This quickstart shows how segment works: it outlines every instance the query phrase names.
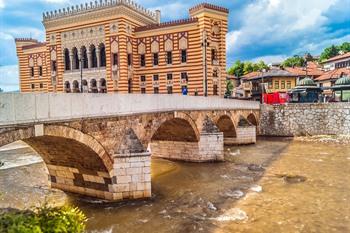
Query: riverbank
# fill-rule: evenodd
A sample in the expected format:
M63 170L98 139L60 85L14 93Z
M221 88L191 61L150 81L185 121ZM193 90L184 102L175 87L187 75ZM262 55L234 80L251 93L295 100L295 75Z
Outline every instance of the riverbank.
M97 200L76 196L53 190L59 196L48 200L55 201L65 195L65 201L78 206L88 217L87 232L154 232L155 228L159 232L293 232L305 230L309 232L343 232L350 229L345 223L350 214L345 201L349 199L350 187L348 183L349 175L346 171L350 164L350 146L342 144L336 145L320 142L304 142L282 138L260 138L256 145L224 148L226 162L201 164L176 162L159 159L152 159L152 199L114 203L105 203ZM12 177L0 180L0 190L7 190L5 195L0 196L0 206L15 205L18 201L37 202L37 198L52 194L50 189L45 189L51 193L39 192L34 188L47 182L44 164L40 163L13 169L0 170L0 177ZM45 186L41 186L39 190L43 190Z

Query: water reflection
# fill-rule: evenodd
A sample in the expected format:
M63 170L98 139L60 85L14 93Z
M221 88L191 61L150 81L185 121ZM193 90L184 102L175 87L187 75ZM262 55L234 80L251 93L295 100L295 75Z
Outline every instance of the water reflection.
M334 146L320 143L306 143L277 139L262 139L255 145L250 146L226 148L225 155L227 162L202 164L175 162L158 159L152 160L152 187L153 195L151 199L118 203L106 203L69 194L68 202L78 205L88 216L88 232L252 232L350 232L349 218L350 214L349 198L350 188L349 179L350 147L345 145ZM45 167L42 163L13 169L0 170L0 190L6 190L0 197L0 206L16 206L18 199L36 202L44 196L53 195L51 191L37 192L32 187L46 182ZM49 199L53 201L66 195L58 191L59 196ZM5 152L15 154L23 151ZM5 154L0 151L0 159ZM307 179L298 181L302 176Z

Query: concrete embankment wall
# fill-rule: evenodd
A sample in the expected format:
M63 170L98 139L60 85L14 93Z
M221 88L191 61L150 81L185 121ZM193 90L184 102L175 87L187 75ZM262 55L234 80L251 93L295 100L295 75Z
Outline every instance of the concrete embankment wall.
M270 106L272 105L262 105L261 108L260 135L273 136L293 136L316 135L350 135L350 103L318 103L314 104L293 104Z

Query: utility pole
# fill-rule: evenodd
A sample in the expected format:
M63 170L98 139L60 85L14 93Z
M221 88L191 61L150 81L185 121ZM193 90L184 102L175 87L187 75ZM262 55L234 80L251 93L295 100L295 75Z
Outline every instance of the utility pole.
M209 46L209 42L207 40L206 30L205 32L204 30L203 34L203 38L202 47L204 47L204 67L205 65L204 72L204 96L208 97L208 82L207 65L207 47Z

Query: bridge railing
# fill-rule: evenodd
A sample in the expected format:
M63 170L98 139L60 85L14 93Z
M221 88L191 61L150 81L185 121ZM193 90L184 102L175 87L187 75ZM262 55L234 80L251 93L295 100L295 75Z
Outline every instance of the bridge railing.
M0 126L38 122L43 122L67 120L80 118L95 117L118 116L145 113L187 110L224 110L247 109L259 109L260 105L258 102L250 101L227 99L216 97L206 97L192 96L172 95L122 94L54 94L52 93L38 94L4 93L0 95Z

